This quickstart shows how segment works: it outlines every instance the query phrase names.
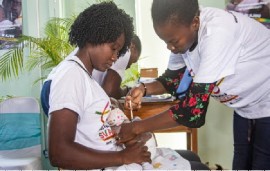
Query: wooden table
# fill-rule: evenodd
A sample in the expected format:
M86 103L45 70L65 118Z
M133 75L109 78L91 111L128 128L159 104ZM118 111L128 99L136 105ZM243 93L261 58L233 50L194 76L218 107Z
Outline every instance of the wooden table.
M133 115L136 116L138 116L142 119L150 117L168 109L177 102L145 102L147 103L142 103L142 108L137 111L133 111ZM197 129L195 128L190 128L183 126L178 126L178 127L156 131L154 132L161 133L181 132L185 132L186 133L187 143L187 149L197 153L198 149L197 140ZM130 117L130 111L126 110L124 111L127 116Z

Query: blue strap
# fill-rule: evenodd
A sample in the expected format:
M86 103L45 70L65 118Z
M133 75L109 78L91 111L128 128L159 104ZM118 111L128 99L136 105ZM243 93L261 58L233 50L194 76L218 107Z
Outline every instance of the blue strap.
M183 78L180 80L179 85L176 92L177 96L179 99L185 96L185 94L193 80L188 69L186 68L185 72L184 73Z
M49 104L49 100L50 88L52 80L47 80L49 81L46 81L43 85L41 92L41 104L44 112L46 116L48 116L49 106L50 108ZM91 79L91 74L82 66L81 65L81 64L76 61L71 59L72 60L67 60L70 61L77 63L80 67L81 68L90 76Z
M49 100L50 88L52 80L49 80L45 82L42 88L41 93L41 103L43 110L46 115L47 116L48 116L49 106L50 108L49 104Z

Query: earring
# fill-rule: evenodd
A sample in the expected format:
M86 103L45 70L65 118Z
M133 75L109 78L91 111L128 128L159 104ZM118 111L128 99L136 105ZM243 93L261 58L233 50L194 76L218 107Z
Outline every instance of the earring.
M173 46L172 45L171 50L175 50L175 47Z
M111 59L111 60L115 62L118 58L119 57L119 53L117 54L112 56Z

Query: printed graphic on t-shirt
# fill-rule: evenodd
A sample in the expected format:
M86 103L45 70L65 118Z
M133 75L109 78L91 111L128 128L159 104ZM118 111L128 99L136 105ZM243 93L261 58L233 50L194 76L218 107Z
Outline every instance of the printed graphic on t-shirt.
M225 93L223 94L216 94L212 93L211 96L222 103L226 103L233 104L239 101L241 99L237 98L240 96L236 95L229 95Z
M211 96L222 103L226 104L230 104L230 105L235 103L239 101L240 99L238 95L233 95L225 93L221 93L220 90L219 86L222 81L220 81L217 86L216 85L212 92Z
M99 130L99 137L104 141L106 141L110 140L111 141L110 139L114 136L114 134L110 126L106 123L105 122Z

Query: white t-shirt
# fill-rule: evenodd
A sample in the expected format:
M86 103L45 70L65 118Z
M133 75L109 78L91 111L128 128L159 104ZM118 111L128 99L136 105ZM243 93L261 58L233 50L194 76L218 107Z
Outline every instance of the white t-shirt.
M169 58L169 62L167 68L171 70L177 70L186 66L186 64L185 64L183 59L181 55L182 54L177 54L171 53Z
M11 21L6 19L7 20L4 20L0 22L0 27L2 31L2 26L4 29L6 25L6 27L11 27L13 24Z
M124 74L127 66L130 59L131 53L129 49L123 56L119 57L115 63L113 63L112 67L111 65L111 69L117 72L122 79L123 81ZM94 69L92 73L92 78L93 78L101 85L103 81L107 71L104 72ZM79 48L77 46L74 51L69 54L69 56L74 56L77 52Z
M202 8L200 15L200 26L198 36L198 44L192 52L187 52L184 54L178 54L178 65L186 65L191 72L194 82L199 83L212 83L224 79L214 90L213 97L222 103L230 107L234 108L237 113L243 117L252 119L257 118L269 117L270 115L270 59L270 30L255 20L241 14L234 12L227 12L223 10L212 8ZM176 58L174 53L172 58Z
M70 59L77 61L83 68L84 66L77 56L68 56L65 60L60 63L57 67L52 70L47 79L48 80L52 80L49 99L50 108L49 109L49 118L50 120L50 115L53 111L60 110L66 108L76 112L78 115L78 120L75 141L81 144L90 148L94 148L98 150L115 150L115 147L113 143L111 129L108 125L101 122L102 115L101 114L104 110L103 120L105 121L109 113L111 104L110 103L110 99L100 85L85 72L77 63L73 61L69 61Z
M6 20L1 21L0 24L0 36L5 36L3 34L6 32L4 31L13 26L13 23L10 21L6 19Z

